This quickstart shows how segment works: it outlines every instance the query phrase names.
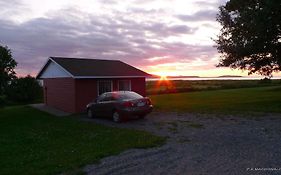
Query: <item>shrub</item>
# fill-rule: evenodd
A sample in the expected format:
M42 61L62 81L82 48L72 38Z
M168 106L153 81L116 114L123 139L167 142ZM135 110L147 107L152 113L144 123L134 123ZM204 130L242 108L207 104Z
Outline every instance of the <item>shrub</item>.
M272 80L266 77L262 79L258 82L261 84L271 84L272 82Z
M7 95L8 99L14 102L19 103L30 103L42 98L42 88L38 82L35 78L28 75L29 76L27 76L23 78L18 78L12 81L7 90Z
M6 97L7 96L2 95L4 96L0 96L0 107L4 106L7 102Z

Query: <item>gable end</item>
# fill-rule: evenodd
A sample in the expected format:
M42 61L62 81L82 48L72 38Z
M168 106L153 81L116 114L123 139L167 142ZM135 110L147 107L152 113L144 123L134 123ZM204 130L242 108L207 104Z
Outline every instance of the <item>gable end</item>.
M72 75L59 65L53 61L52 60L48 60L48 61L43 68L39 73L37 76L37 79L54 78L68 78L73 77Z

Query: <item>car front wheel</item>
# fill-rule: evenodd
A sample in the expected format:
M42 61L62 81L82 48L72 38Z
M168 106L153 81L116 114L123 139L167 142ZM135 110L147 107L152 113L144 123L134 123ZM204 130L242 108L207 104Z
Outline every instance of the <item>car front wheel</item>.
M113 121L119 123L117 122L121 122L121 118L118 112L114 111L112 116L113 120Z

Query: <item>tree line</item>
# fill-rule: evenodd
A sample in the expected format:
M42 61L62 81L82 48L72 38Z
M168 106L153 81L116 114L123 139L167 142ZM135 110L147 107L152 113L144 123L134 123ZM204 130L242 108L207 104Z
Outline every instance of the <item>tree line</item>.
M17 64L12 55L12 53L10 49L6 46L1 46L0 44L0 106L2 106L14 104L21 104L32 103L42 101L43 91L42 87L41 86L37 80L33 77L29 75L25 77L18 77L14 69L16 68Z

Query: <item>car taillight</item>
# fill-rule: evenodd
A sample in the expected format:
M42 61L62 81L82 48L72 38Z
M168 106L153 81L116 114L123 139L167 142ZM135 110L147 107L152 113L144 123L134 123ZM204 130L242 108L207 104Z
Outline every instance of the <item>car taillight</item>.
M133 107L135 105L131 102L124 102L123 105L125 107Z

